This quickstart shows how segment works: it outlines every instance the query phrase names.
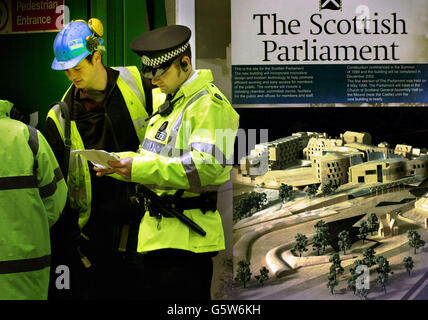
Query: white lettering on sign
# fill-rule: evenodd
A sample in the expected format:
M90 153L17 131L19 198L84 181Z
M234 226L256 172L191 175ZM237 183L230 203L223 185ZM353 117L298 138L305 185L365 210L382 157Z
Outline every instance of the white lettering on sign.
M51 17L49 16L40 16L36 17L24 16L17 16L17 25L31 25L50 24L51 22Z
M16 4L16 9L18 12L21 11L26 11L47 10L51 10L55 9L58 5L58 1L47 1L49 2L43 1L17 1Z

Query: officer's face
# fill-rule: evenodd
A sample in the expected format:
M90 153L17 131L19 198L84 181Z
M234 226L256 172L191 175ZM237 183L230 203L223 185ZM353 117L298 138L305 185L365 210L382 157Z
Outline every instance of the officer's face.
M167 71L160 76L152 79L152 84L158 86L163 93L167 94L176 92L181 85L185 82L186 78L186 73L182 71L175 61Z
M91 89L94 83L94 79L96 79L96 70L95 65L90 63L87 59L83 59L77 66L71 69L65 70L65 72L70 81L79 89Z

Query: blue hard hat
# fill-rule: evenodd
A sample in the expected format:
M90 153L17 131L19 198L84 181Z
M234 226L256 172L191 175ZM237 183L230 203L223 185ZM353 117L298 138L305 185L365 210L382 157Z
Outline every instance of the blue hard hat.
M73 68L91 53L87 48L86 40L88 36L94 36L87 23L82 21L73 21L64 27L57 35L54 42L54 48L55 58L51 67L55 70L65 70ZM103 43L103 39L95 38L99 45Z

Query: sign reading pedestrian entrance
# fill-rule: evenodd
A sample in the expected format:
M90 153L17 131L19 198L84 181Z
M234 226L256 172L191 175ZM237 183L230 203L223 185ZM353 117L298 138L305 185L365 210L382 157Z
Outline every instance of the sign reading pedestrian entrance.
M0 0L0 33L6 34L11 33L37 32L56 31L60 30L64 24L64 14L68 12L64 4L64 0Z

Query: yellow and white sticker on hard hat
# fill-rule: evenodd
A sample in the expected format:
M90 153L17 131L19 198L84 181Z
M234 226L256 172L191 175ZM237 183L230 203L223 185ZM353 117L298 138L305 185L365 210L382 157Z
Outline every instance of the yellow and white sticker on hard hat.
M83 47L84 45L82 39L76 39L69 41L68 46L70 50L75 50Z

